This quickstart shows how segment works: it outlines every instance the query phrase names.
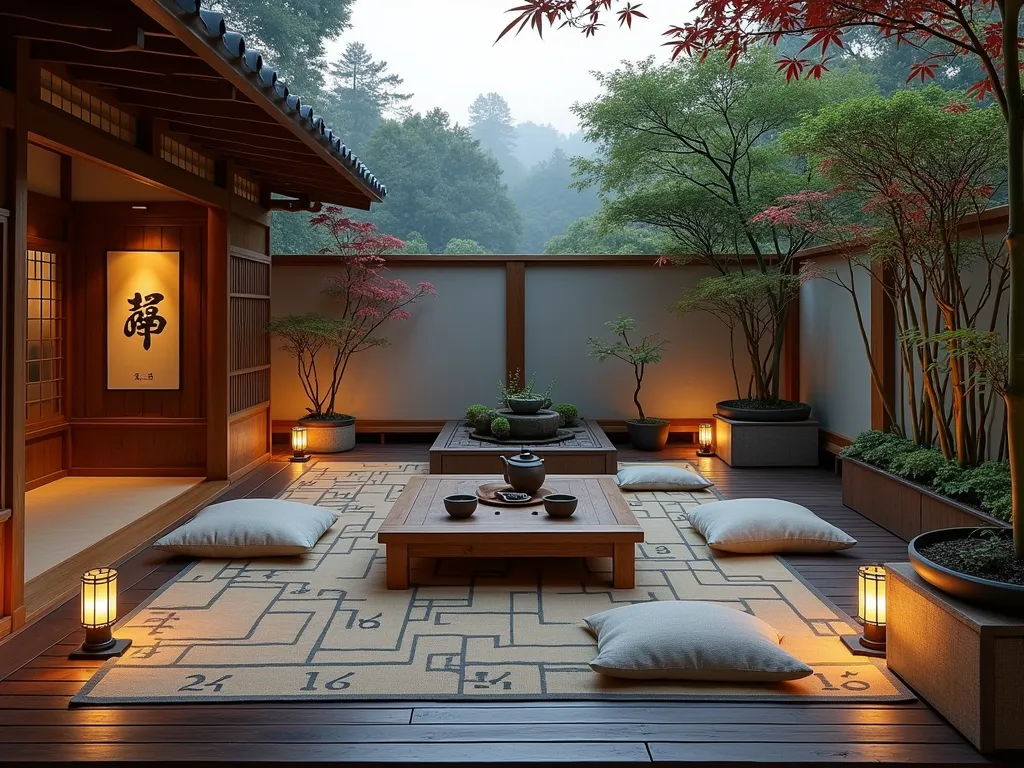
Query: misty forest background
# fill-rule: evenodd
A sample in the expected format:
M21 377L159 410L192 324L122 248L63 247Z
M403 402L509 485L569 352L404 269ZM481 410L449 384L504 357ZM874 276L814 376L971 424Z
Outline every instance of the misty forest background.
M588 143L582 131L566 135L550 125L518 121L500 92L480 94L469 107L469 125L460 125L439 107L422 114L411 109L403 78L358 41L348 42L340 56L329 61L324 44L351 29L351 0L293 0L286 5L262 0L221 0L219 9L258 47L305 103L314 103L328 124L388 188L387 202L370 212L353 211L353 217L371 220L380 230L404 240L408 254L546 253L551 254L655 254L663 252L664 241L657 230L640 225L610 226L600 215L603 199L596 186L574 184L575 161L600 155L601 147ZM834 69L847 67L868 76L883 97L905 87L907 64L916 54L908 47L901 50L866 39L829 65ZM273 213L272 248L274 253L314 253L328 243L308 227L308 213ZM980 77L966 67L946 73L943 87L961 89Z

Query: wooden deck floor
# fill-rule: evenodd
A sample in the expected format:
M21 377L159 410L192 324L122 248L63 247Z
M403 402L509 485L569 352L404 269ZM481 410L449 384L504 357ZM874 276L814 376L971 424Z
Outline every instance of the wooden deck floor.
M645 703L578 702L495 705L420 702L185 705L68 710L68 702L98 666L95 662L67 661L66 654L81 641L76 604L72 601L0 646L0 764L123 761L151 766L181 761L294 765L310 762L671 762L711 766L734 764L969 765L987 762L938 715L923 703L893 705ZM715 458L703 466L727 498L770 496L804 504L858 538L860 545L838 555L789 557L806 579L848 612L855 612L855 570L860 563L906 560L905 543L841 505L839 479L827 470L732 470ZM129 611L179 572L187 563L146 548L120 565L122 613ZM299 471L294 465L275 463L262 468L231 489L230 497L277 495ZM427 445L360 445L345 459L427 461ZM671 448L658 458L691 458L689 448ZM620 461L651 457L621 450Z

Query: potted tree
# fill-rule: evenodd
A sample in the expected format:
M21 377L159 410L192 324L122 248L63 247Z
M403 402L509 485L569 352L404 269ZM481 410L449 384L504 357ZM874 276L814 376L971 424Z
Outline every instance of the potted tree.
M281 348L296 360L297 374L309 404L306 415L297 422L307 428L307 448L312 453L334 453L353 449L355 441L355 418L339 409L339 392L352 356L367 349L387 345L388 341L380 332L385 322L410 318L408 308L428 295L437 296L431 283L422 282L413 288L401 280L388 277L384 254L401 249L404 244L395 237L376 233L372 223L353 220L345 215L343 209L331 206L309 220L312 227L326 233L333 243L319 252L338 258L337 271L329 277L324 293L334 301L339 311L330 315L315 312L290 315L273 319L266 330L283 342Z
M639 418L626 421L630 442L637 449L655 451L663 449L668 439L669 425L668 420L646 417L639 398L646 367L662 361L664 344L668 341L659 339L657 334L644 335L631 340L631 334L637 333L637 326L632 318L622 316L606 324L616 340L610 342L596 337L589 337L587 343L592 348L588 355L602 362L609 358L617 358L632 366L635 382L633 401Z

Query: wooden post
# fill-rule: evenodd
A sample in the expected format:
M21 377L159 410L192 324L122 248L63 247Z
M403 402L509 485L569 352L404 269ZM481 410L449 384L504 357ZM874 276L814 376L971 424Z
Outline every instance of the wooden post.
M525 361L525 261L508 261L506 265L506 382L518 369L522 377L526 376ZM525 381L519 381L521 386Z
M896 330L894 309L885 289L891 285L892 275L881 262L876 262L872 267L872 275L870 301L870 339L871 355L880 377L883 391L879 392L876 387L872 386L871 395L871 428L875 430L889 431L893 425L885 404L895 408L896 398Z
M229 327L228 270L229 256L228 211L222 208L209 207L208 211L206 261L204 285L206 316L206 333L207 409L207 478L213 480L227 480L229 476L229 387Z
M18 63L16 127L6 132L8 169L4 182L12 216L6 228L6 247L2 272L3 289L0 342L2 349L1 370L2 421L0 483L0 506L11 511L3 540L2 608L0 615L10 615L12 631L25 623L24 588L25 458L25 362L27 295L27 227L28 183L27 179L28 133L25 105L38 86L30 81L32 69L28 64L28 40L18 40Z

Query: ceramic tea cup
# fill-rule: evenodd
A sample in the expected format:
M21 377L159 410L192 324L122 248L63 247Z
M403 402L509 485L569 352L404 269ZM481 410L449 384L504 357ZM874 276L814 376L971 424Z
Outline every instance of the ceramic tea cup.
M447 496L443 499L444 507L450 516L456 518L468 518L475 512L478 502L476 496L465 494L456 494Z
M578 504L578 497L568 494L551 494L543 497L544 508L549 516L560 518L566 518L571 516L575 511Z

